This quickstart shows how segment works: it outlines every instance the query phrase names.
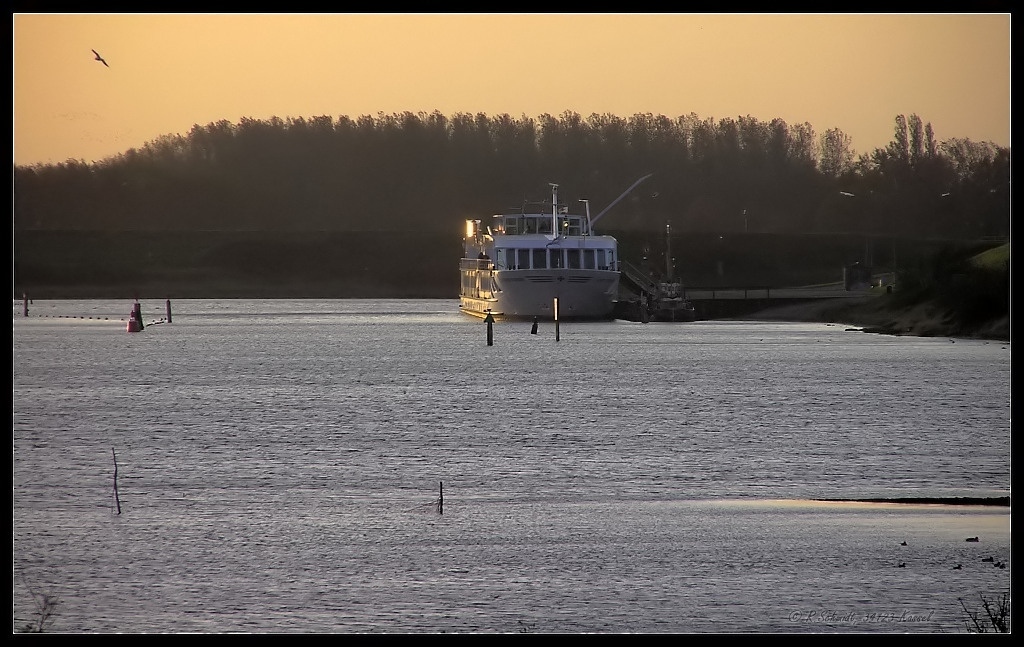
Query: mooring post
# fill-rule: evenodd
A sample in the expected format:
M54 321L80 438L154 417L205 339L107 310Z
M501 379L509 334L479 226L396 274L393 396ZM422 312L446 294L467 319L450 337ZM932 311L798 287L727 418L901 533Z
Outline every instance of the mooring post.
M170 299L166 299L166 319L167 323L171 323L172 319L171 303Z
M487 345L492 347L493 343L493 327L494 319L489 309L485 318L485 322L487 326Z
M437 504L437 510L439 514L443 514L443 482L439 480L439 496Z
M538 318L536 315L533 319L531 330L531 334L537 335L538 331Z

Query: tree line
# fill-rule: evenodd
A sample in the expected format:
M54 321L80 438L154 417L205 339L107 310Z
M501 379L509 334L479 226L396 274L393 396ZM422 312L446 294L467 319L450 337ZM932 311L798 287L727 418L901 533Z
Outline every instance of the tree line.
M670 221L675 232L840 233L962 240L1008 236L1010 217L1009 148L963 139L937 140L932 126L915 115L894 117L893 140L885 147L855 156L848 136L837 128L817 135L810 124L788 124L780 118L765 122L749 116L716 120L691 114L675 118L647 113L624 118L608 114L581 115L570 111L537 117L458 113L449 117L437 111L369 116L223 120L193 128L186 134L167 135L104 160L90 163L79 160L14 167L14 229L18 230L205 231L461 231L464 219L482 217L550 195L548 183L559 183L561 201L574 205L585 199L599 211L642 175L654 174L603 218L598 228L626 231L660 231Z

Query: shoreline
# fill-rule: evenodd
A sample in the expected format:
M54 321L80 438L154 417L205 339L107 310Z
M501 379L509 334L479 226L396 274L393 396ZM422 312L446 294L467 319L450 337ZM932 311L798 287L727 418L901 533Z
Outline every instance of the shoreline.
M1009 343L1011 339L1009 315L1004 315L972 327L965 327L959 323L955 312L927 301L906 306L893 305L885 295L865 295L861 297L839 297L778 306L739 316L719 317L710 320L807 322L844 325L856 328L862 332L900 336L941 337L988 340ZM167 299L186 298L263 299L298 298L372 298L354 294L349 290L338 290L336 294L320 289L314 295L298 290L240 289L224 285L223 289L206 289L201 297L186 297L174 290L162 292L174 294ZM129 295L135 292L126 290L119 296L97 297L96 294L110 292L96 289L66 289L62 290L40 290L32 300L94 299L103 298L131 300ZM384 290L385 298L451 298L434 296L411 295ZM15 304L22 300L15 296Z
M861 298L839 298L775 307L749 314L734 319L752 321L788 321L842 324L858 327L864 332L881 334L932 337L948 337L970 339L980 339L1010 342L1009 316L1005 315L969 329L959 324L955 313L930 302L924 302L907 306L894 306L883 296L865 296Z

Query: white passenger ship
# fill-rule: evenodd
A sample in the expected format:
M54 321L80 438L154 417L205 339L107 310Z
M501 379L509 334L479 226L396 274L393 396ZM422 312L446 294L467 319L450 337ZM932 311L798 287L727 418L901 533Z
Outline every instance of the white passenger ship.
M552 197L549 211L538 205L524 205L520 211L494 215L490 223L467 219L461 270L460 309L465 313L480 317L491 315L496 319L585 320L611 319L618 296L620 275L617 240L611 236L594 234L592 224L648 176L639 180L591 221L587 200L585 215L569 214L568 206L558 203L558 184L552 184Z

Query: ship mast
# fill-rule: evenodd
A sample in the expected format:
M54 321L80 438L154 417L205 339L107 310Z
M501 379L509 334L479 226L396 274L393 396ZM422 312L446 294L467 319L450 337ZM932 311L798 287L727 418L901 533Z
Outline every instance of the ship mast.
M558 184L553 183L549 183L552 188L552 225L551 232L557 237L559 230L557 223L558 199L557 200L558 188Z

